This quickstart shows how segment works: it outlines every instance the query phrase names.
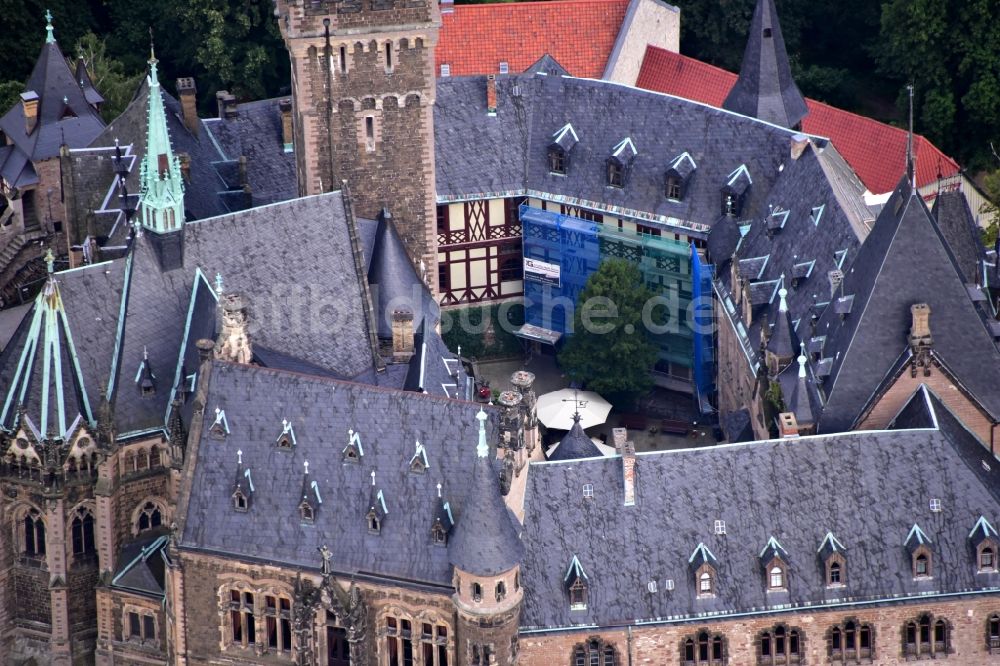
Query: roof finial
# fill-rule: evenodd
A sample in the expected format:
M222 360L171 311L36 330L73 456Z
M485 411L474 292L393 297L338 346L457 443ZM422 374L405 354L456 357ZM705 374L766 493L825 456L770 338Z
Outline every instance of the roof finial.
M240 448L237 452L238 458L238 464L241 465L242 465L242 453L243 453L241 449Z
M144 360L148 361L148 351L147 346L144 345L143 353L144 357Z
M371 484L374 488L375 484L375 480L376 474L374 470L372 470L370 475L371 477Z
M308 461L304 461L304 472L307 476L309 473L309 463Z
M45 262L47 266L47 272L51 275L54 271L54 266L55 258L51 248L48 248L44 257Z
M488 417L481 407L476 417L479 422L479 439L477 447L477 457L484 458L488 457L489 449L486 438L486 421Z
M797 359L799 366L799 372L798 376L801 378L806 378L806 361L807 363L806 351L804 342L800 342L800 354Z
M779 312L787 312L788 308L786 299L788 292L783 286L779 289L778 293L780 301L779 302ZM782 286L784 283L784 273L781 276L781 280Z
M442 485L439 481L436 486L437 490L437 495L439 499L442 497Z
M221 295L224 291L223 282L223 278L221 274L217 272L215 279L215 289L217 295Z
M914 189L916 186L915 163L914 146L914 131L913 108L914 86L911 84L907 85L909 101L909 120L907 150L907 161L906 166L908 179Z
M53 17L49 9L46 9L45 15L46 21L46 43L55 43L54 30L52 23L52 19Z
M155 56L154 39L154 35L152 25L148 28L150 39L150 64L154 66L154 72L155 70L155 64L158 62Z

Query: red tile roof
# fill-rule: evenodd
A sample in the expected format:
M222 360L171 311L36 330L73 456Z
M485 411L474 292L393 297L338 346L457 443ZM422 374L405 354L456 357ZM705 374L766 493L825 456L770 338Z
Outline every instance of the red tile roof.
M550 55L572 75L577 77L600 78L612 50L628 6L628 0L555 0L544 2L521 2L454 6L454 13L444 13L436 53L437 65L449 64L451 76L497 73L501 61L507 61L511 73L523 72L545 54Z
M874 193L889 192L895 187L905 167L907 131L813 100L807 99L809 113L803 121L803 131L830 139L868 189ZM700 61L649 45L637 81L639 87L720 107L737 78L735 74ZM914 141L918 186L923 186L959 172L959 165L922 136L916 135Z

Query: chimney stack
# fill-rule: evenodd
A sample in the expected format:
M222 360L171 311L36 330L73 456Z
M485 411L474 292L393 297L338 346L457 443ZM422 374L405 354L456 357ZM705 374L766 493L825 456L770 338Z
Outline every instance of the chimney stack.
M495 116L497 112L497 99L496 80L494 74L489 74L486 81L487 89L487 104L488 114Z
M404 306L393 311L391 324L393 348L393 360L399 362L405 362L413 355L414 351L413 312Z
M286 153L290 153L294 151L292 112L292 102L290 98L288 99L283 99L279 101L279 108L281 115L282 136L284 151Z
M188 130L197 137L200 128L196 105L196 87L194 79L190 77L184 77L176 79L176 87L181 104L183 121Z
M799 159L806 149L809 144L809 140L807 136L798 132L791 137L791 157L793 161Z
M929 305L925 303L919 303L911 305L911 313L912 321L910 335L910 344L915 349L922 347L929 347L932 343L932 339L929 322L929 318L931 313L931 309Z
M30 90L21 94L21 97L25 122L25 132L30 135L34 130L38 122L38 117L39 95L34 91Z
M799 429L796 417L793 412L783 412L778 415L778 420L779 434L780 438L793 438L799 436Z
M220 90L216 94L218 110L218 117L221 119L229 119L237 117L238 113L237 104L235 96L224 90Z
M186 183L190 183L190 177L191 159L189 154L185 152L178 152L178 160L180 165L180 169L183 181Z
M626 428L614 428L612 431L616 449L622 460L624 496L624 506L635 506L635 476L636 456L633 442L627 440L627 432Z

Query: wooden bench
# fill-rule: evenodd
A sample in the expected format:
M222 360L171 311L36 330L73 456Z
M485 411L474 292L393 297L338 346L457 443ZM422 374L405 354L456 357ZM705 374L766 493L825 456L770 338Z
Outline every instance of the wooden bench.
M661 433L684 436L688 436L690 430L690 426L687 422L669 419L662 419L660 426Z

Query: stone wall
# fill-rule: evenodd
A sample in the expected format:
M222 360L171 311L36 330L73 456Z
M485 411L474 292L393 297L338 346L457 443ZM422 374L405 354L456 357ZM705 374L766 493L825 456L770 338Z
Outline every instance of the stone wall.
M661 0L633 0L629 11L624 20L604 73L603 79L629 85L635 85L645 56L647 46L655 46L675 53L679 53L679 39L681 15L680 9Z
M756 439L768 439L768 424L764 422L760 396L753 394L757 379L748 361L729 315L725 312L723 302L717 297L714 304L717 327L717 375L718 407L720 414L727 414L745 407L750 409L753 431Z

